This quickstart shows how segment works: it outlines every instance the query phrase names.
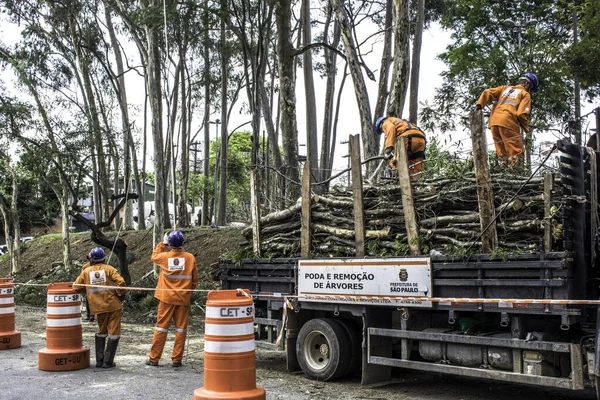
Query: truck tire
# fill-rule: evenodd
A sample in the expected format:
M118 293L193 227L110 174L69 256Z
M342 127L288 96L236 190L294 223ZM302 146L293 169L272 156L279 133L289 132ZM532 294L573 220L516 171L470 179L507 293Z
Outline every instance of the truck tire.
M349 337L350 341L351 355L349 364L348 369L342 376L353 376L356 372L360 370L362 365L362 332L359 327L352 322L347 320L339 319L338 321L345 329Z
M345 329L342 324L332 319L313 319L304 324L300 330L297 341L296 350L298 361L302 370L306 376L313 380L324 381L334 380L343 376L348 370L350 364L351 352L346 350L350 345L350 339Z

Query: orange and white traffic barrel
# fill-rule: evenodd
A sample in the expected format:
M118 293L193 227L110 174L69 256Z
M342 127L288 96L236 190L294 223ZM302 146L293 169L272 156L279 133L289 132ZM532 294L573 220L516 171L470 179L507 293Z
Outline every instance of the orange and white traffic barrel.
M15 318L14 295L14 284L12 278L0 278L0 350L3 350L21 347L21 333L15 329Z
M82 296L72 288L72 283L66 282L48 284L47 303L46 340L46 347L38 352L38 369L45 371L70 371L88 368L90 364L90 351L88 347L83 346L82 333L83 333L81 313Z
M194 400L232 399L247 400L266 400L266 394L264 389L256 386L256 371L254 325L254 307L252 298L247 290L218 290L209 292L206 306L204 360L204 386L194 391Z

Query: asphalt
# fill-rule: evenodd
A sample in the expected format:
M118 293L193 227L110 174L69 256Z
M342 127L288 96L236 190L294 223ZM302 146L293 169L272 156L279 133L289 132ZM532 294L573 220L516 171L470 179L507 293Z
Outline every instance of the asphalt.
M152 338L153 325L123 323L122 338L116 360L117 369L98 369L94 367L68 372L46 372L38 370L38 351L45 347L45 310L17 307L17 327L22 333L22 348L0 351L0 400L63 400L192 399L194 391L203 386L203 341L200 327L191 325L183 368L174 369L170 365L170 354L173 334L170 335L159 368L144 365ZM590 390L577 392L439 375L396 370L393 382L377 385L361 386L358 376L337 382L318 382L307 379L302 373L288 373L285 369L285 353L257 349L257 384L266 389L266 400L443 400L519 400L524 399L563 400L593 400L597 396ZM93 338L96 326L85 321L83 341L92 350L91 362L94 363Z

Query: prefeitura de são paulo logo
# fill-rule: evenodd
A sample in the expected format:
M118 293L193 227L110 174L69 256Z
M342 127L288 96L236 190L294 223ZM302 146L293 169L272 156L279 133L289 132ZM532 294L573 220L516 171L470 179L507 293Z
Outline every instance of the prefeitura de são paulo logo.
M408 273L406 269L401 269L399 273L399 277L400 281L405 282L408 280Z

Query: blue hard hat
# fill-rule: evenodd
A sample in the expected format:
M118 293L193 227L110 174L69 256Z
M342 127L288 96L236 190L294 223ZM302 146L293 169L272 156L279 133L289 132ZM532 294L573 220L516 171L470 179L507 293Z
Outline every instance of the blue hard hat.
M170 246L174 248L181 248L183 245L185 241L184 236L182 232L178 230L174 230L169 233L168 240Z
M539 81L537 76L533 73L526 73L519 79L524 79L528 81L531 85L530 89L531 93L535 93L538 91L539 85Z
M381 135L383 133L382 126L383 122L388 118L384 116L379 118L378 118L375 124L375 129L377 134Z
M90 253L89 254L90 259L94 261L101 261L105 259L105 253L103 249L99 247L95 247L97 248L92 249Z

